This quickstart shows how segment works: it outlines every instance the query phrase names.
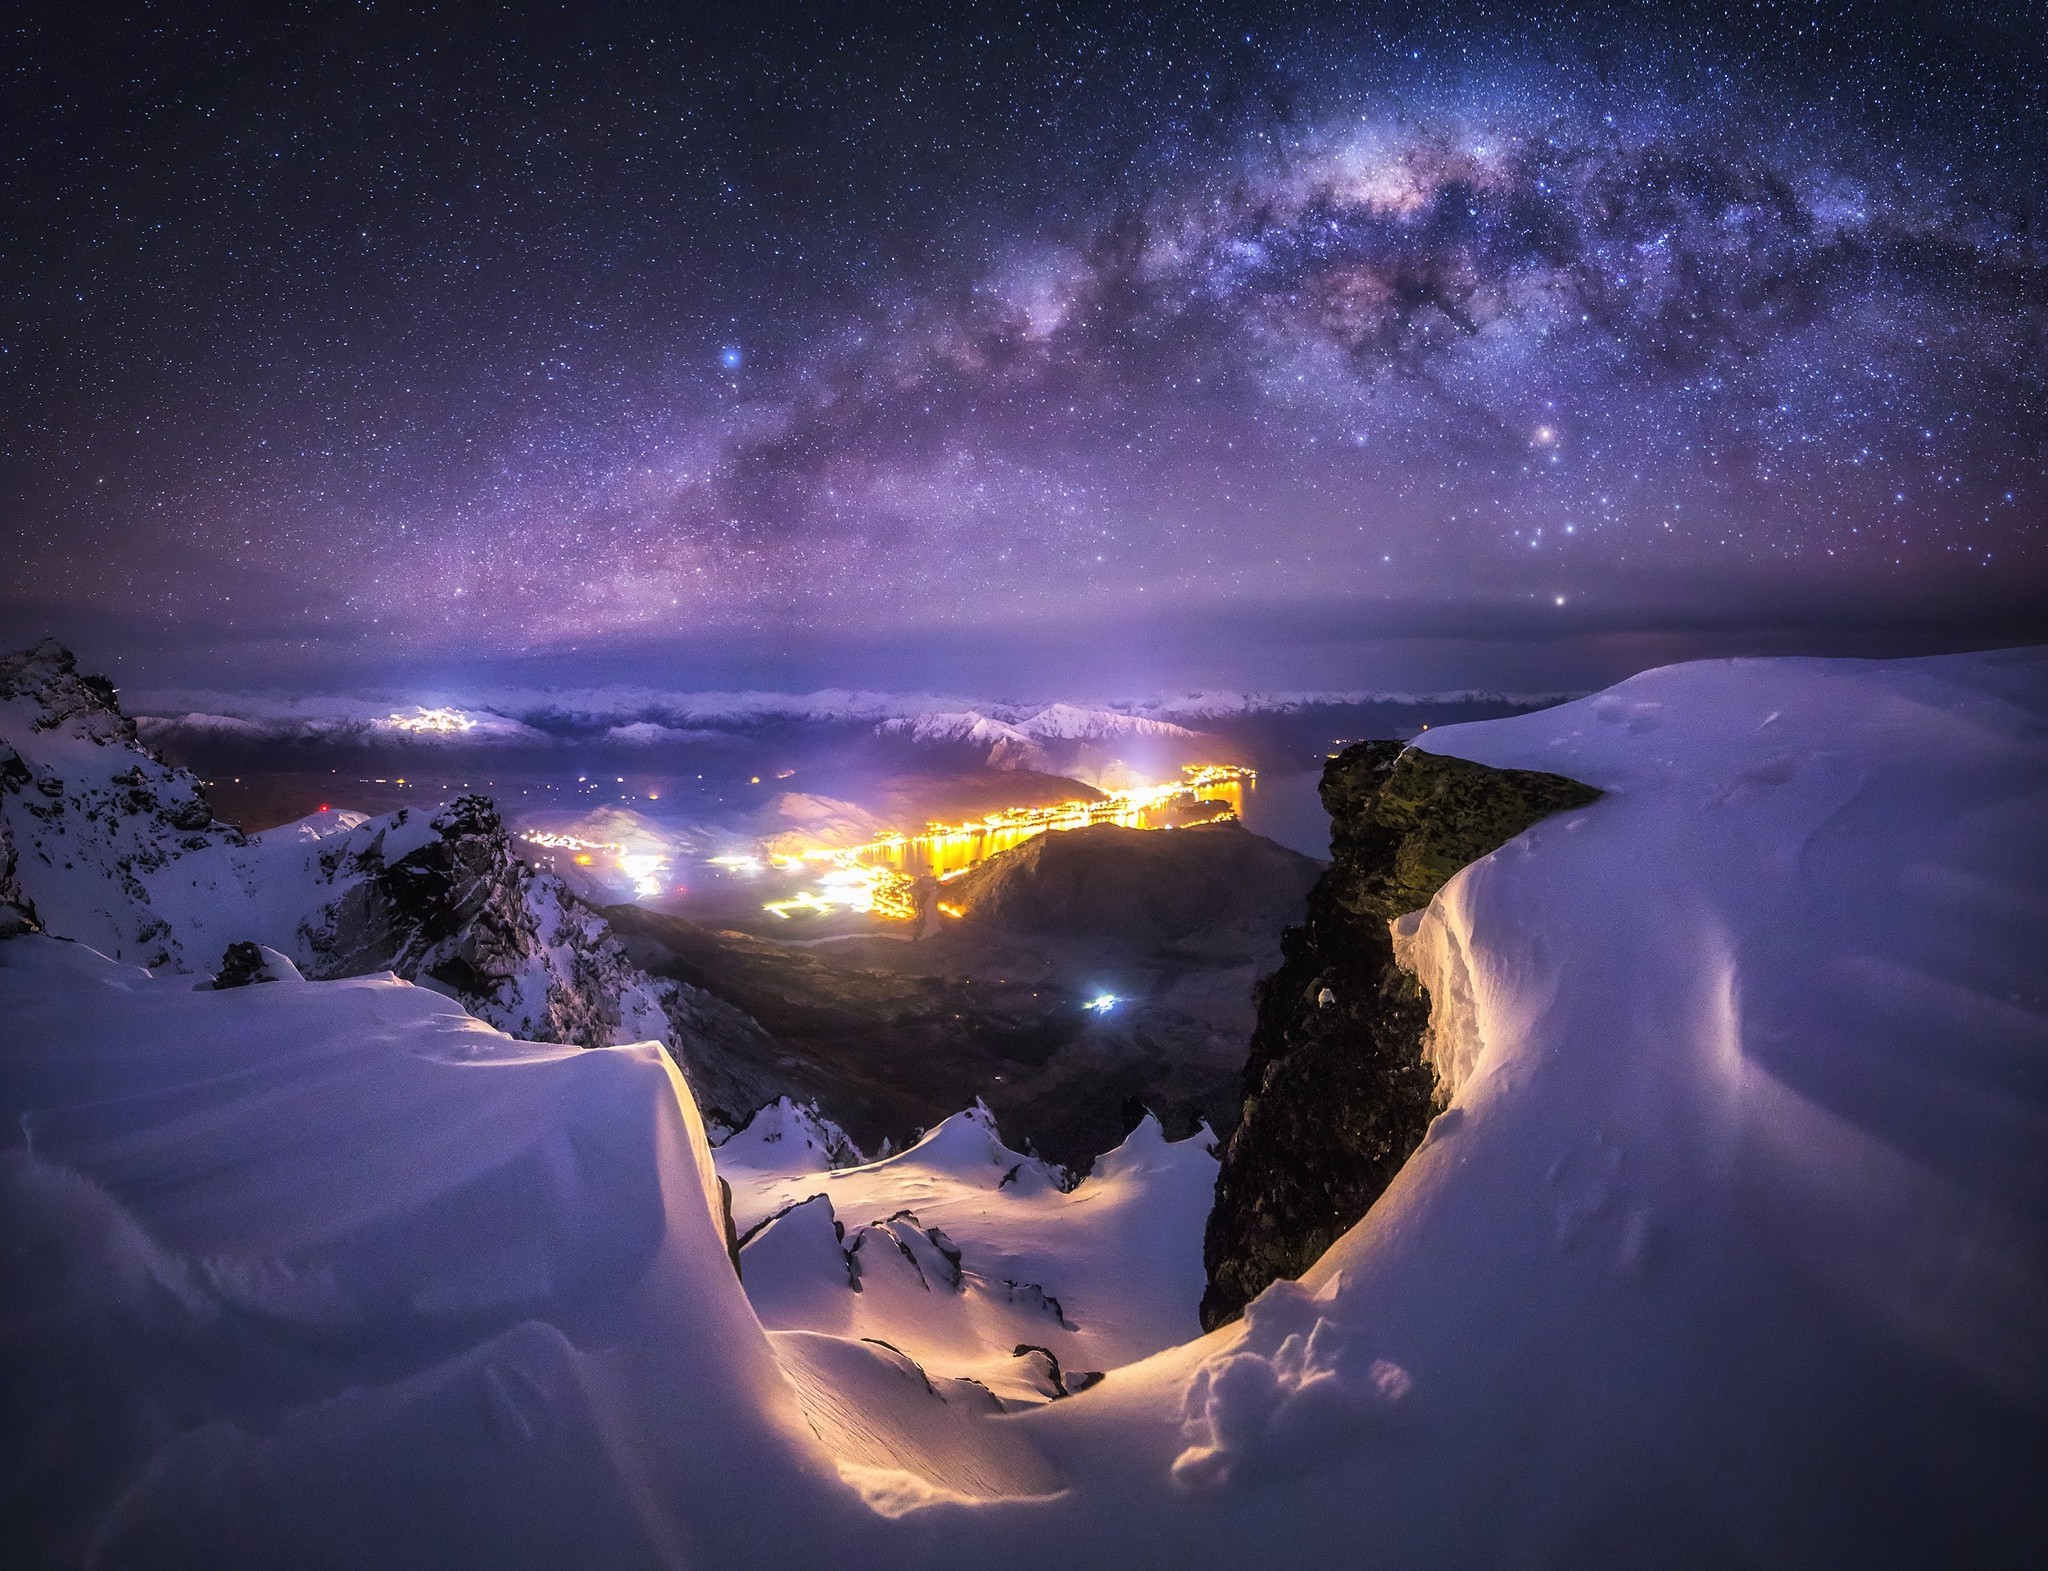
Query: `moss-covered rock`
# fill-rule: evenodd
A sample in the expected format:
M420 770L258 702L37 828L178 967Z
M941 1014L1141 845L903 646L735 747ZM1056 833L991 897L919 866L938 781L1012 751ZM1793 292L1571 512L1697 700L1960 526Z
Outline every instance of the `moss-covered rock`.
M1204 1244L1209 1283L1201 1309L1205 1329L1227 1322L1273 1280L1297 1276L1364 1215L1410 1155L1442 1103L1423 1049L1430 1011L1428 996L1394 961L1389 922L1426 904L1451 876L1549 814L1589 804L1600 792L1558 775L1494 768L1417 751L1399 742L1369 741L1350 748L1327 764L1320 792L1332 819L1332 863L1310 895L1307 922L1284 935L1282 967L1260 985L1258 1020L1245 1072L1242 1119L1226 1150Z

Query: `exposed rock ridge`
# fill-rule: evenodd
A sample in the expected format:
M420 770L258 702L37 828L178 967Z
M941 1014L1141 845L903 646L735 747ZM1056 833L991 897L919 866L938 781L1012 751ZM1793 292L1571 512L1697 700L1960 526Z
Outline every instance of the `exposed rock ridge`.
M683 982L650 977L628 958L602 917L553 876L524 864L489 798L464 796L432 816L410 809L341 827L317 842L254 840L215 819L197 778L165 763L139 735L107 678L82 674L71 652L49 639L0 658L0 937L39 928L150 969L242 975L249 954L266 944L312 979L329 979L388 971L451 995L473 1014L523 1039L588 1047L660 1039L678 1061L705 1112L733 1118L800 1086L779 1070L774 1046L746 1014Z
M1257 1024L1245 1070L1242 1121L1226 1147L1204 1245L1209 1282L1200 1311L1205 1329L1229 1322L1274 1279L1297 1276L1364 1215L1411 1153L1443 1103L1424 1050L1431 1008L1425 991L1396 964L1389 923L1425 906L1450 877L1550 814L1586 805L1602 793L1563 776L1490 767L1419 751L1396 741L1367 741L1329 760L1319 790L1332 821L1332 862L1309 896L1307 921L1284 934L1282 967L1259 985Z
M216 820L195 778L169 766L139 738L107 677L80 672L73 654L50 638L25 649L0 654L0 936L35 927L89 944L116 958L152 967L181 963L171 926L153 908L143 880L173 859L196 850L244 844L241 832Z

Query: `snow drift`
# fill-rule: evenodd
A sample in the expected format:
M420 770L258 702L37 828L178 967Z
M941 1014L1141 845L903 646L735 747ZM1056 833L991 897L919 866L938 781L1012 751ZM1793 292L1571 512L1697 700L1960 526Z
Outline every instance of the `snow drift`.
M1026 1409L889 1347L809 1330L764 1332L732 1272L697 1117L665 1058L646 1047L577 1053L516 1043L402 983L279 981L205 992L36 935L0 941L0 1082L6 1100L7 1354L15 1382L0 1479L34 1565L959 1566L2038 1565L2048 1554L2040 1465L2048 1449L2048 1036L2041 955L2048 953L2048 656L2028 652L1907 662L1745 661L1667 668L1547 713L1429 733L1431 752L1581 779L1606 795L1545 821L1451 879L1399 937L1435 996L1435 1053L1450 1105L1382 1198L1300 1281L1274 1283L1237 1323ZM969 1119L918 1160L808 1177L854 1228L922 1186L893 1240L934 1275L964 1243L996 1136ZM784 1213L797 1276L839 1240L817 1205ZM1048 1223L1048 1268L1069 1247Z

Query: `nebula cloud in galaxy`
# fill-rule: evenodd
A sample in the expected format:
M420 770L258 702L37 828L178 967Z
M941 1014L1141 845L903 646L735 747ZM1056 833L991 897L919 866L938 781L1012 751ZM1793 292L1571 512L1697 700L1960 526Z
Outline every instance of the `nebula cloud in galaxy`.
M833 30L645 34L637 24L492 39L464 58L367 23L308 68L288 27L229 71L199 36L174 37L118 109L71 123L30 174L64 182L40 263L17 259L9 479L23 576L3 606L10 624L49 612L210 651L373 649L392 660L646 651L684 640L852 651L898 639L1000 637L1022 652L1085 628L1178 627L1218 657L1313 626L1316 637L1666 635L1697 629L1929 626L1950 641L2022 627L2044 584L2048 264L2037 219L2039 49L2027 29L1875 7L1709 25L1706 13L1619 9L1517 30L1479 7L1412 25L1331 12L1268 26L1228 13L970 29L935 14ZM81 53L68 92L106 85Z

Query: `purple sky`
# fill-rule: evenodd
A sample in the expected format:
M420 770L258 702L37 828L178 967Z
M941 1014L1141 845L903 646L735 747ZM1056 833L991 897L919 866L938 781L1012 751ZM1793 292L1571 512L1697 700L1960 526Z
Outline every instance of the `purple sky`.
M424 24L250 6L215 25L42 22L10 117L0 439L0 634L58 633L125 679L337 684L401 676L1118 691L1195 683L1283 686L1579 686L1687 654L1788 650L1898 652L2040 638L2048 596L2048 261L2042 233L2042 47L2022 8L1772 7L1731 28L1706 9L1593 8L1533 29L1499 9L1192 8L1169 15L899 7L816 25L770 8L707 32L630 5Z

